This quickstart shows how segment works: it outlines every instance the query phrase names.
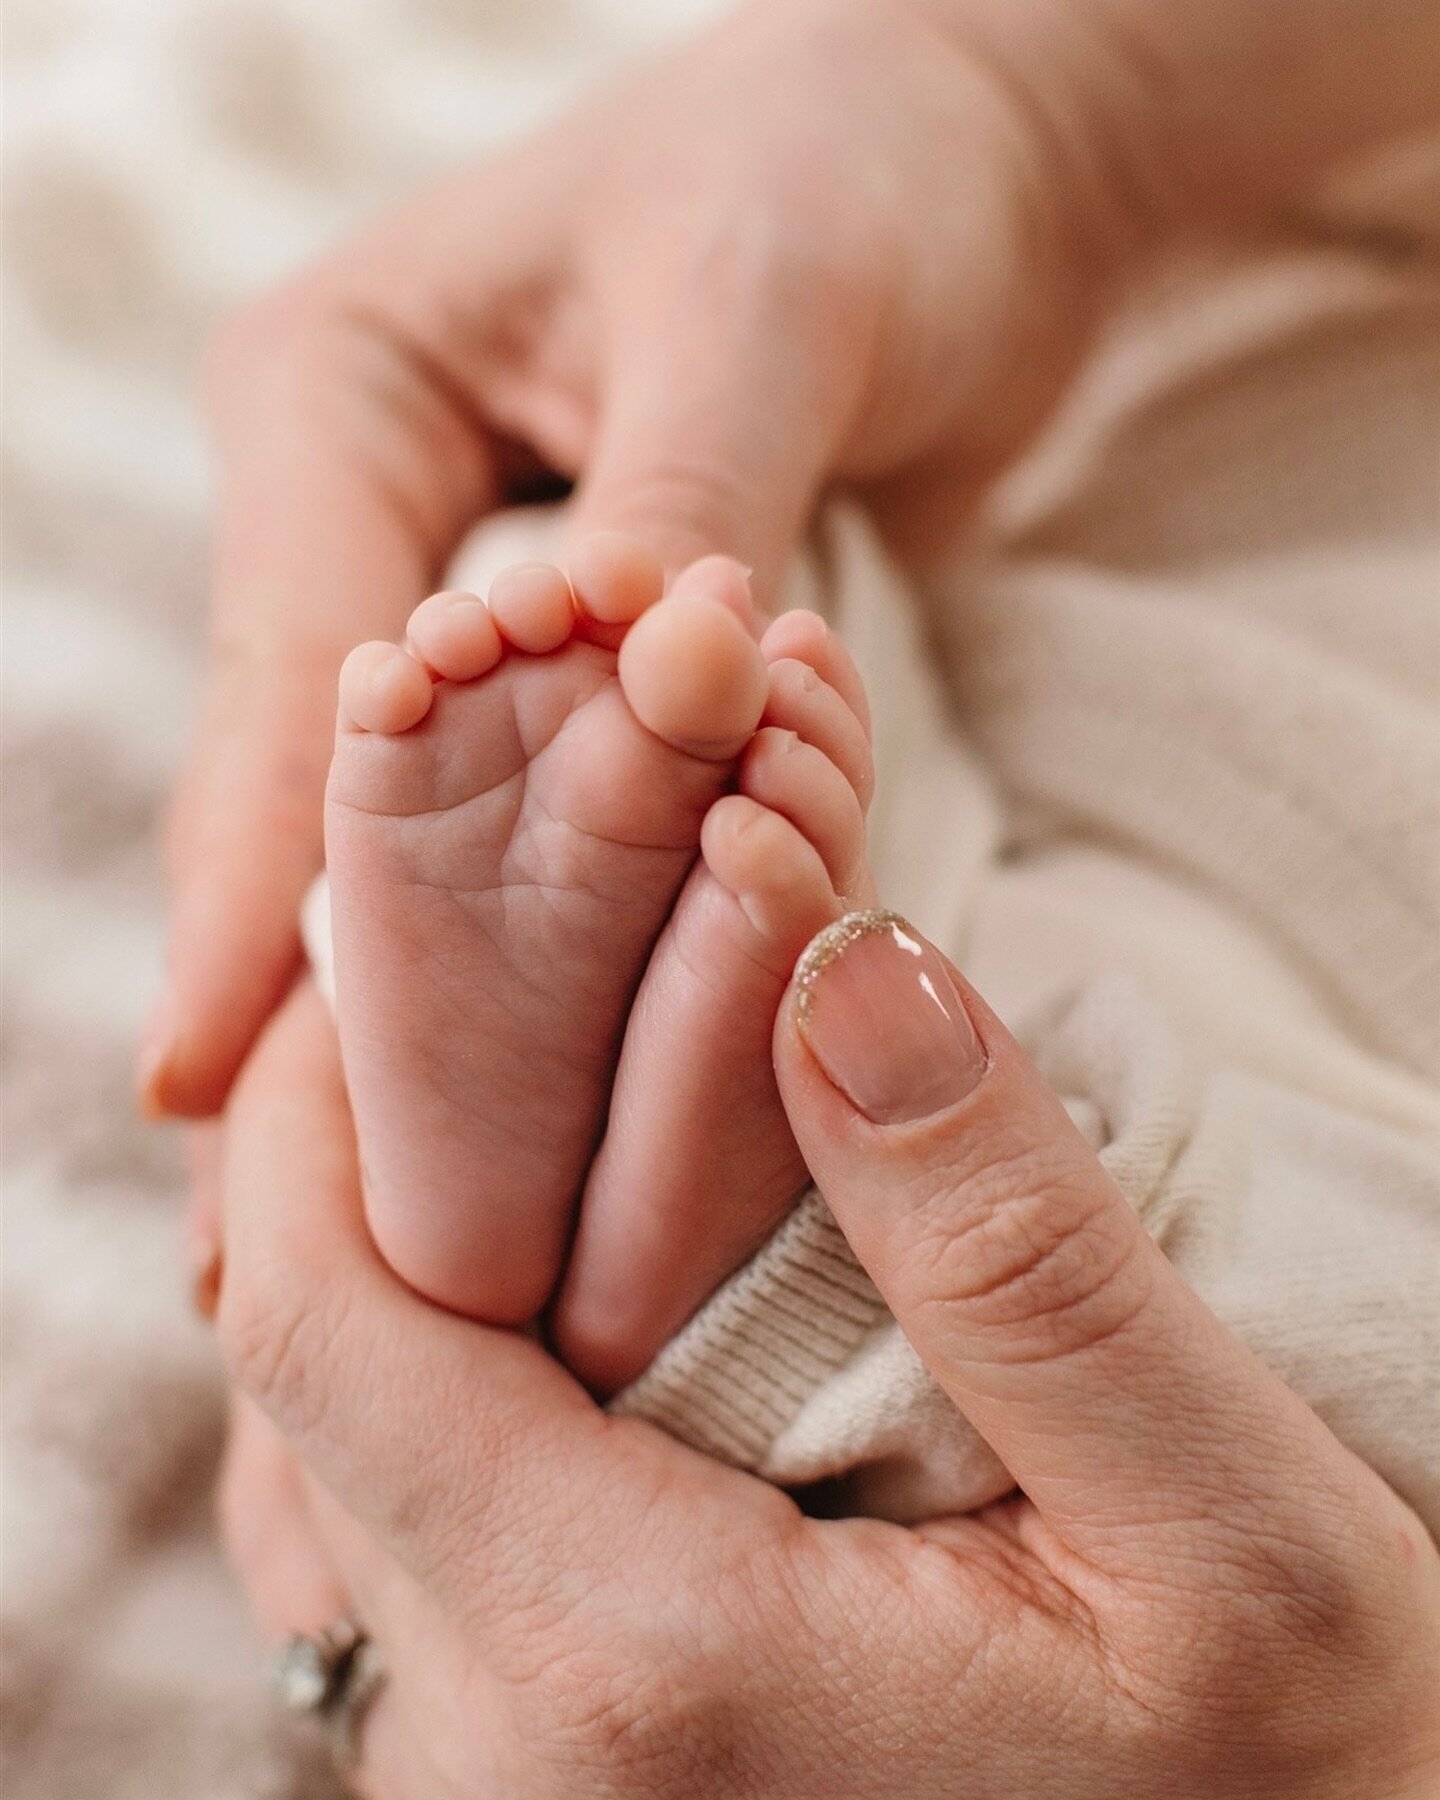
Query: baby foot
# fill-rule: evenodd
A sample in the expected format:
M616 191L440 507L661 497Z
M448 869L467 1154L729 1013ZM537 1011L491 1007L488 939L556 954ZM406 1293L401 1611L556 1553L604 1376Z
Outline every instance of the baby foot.
M338 1024L363 1161L367 1217L379 1248L398 1273L431 1299L494 1323L522 1323L537 1315L557 1279L580 1190L598 1138L627 1015L640 974L697 854L702 825L760 720L768 688L765 664L749 629L748 590L738 567L719 557L693 566L663 601L660 566L630 541L606 537L581 548L569 581L554 567L524 564L497 577L487 606L469 595L435 595L411 616L407 649L372 643L351 654L342 673L339 729L327 796L326 838L334 924Z
M844 648L817 616L799 611L777 619L761 642L770 677L764 723L739 762L738 792L715 801L701 831L704 861L692 871L648 968L630 1016L612 1098L609 1127L587 1184L572 1254L551 1320L552 1337L565 1362L597 1392L610 1395L636 1376L705 1299L758 1249L793 1204L808 1178L775 1088L770 1039L781 998L800 951L818 930L851 909L874 904L865 855L864 816L873 785L868 710L861 681Z

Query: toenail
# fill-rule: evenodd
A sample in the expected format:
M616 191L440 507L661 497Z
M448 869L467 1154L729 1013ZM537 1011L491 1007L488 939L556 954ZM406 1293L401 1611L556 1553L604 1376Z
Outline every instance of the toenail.
M488 617L490 609L486 601L476 596L467 594L445 595L443 610L447 616L476 617L483 613Z
M499 632L484 601L469 592L448 589L430 597L417 608L407 627L407 638L417 657L443 679L470 681L492 669L501 658L502 646Z
M430 596L419 605L412 614L407 629L407 635L412 634L417 628L423 632L436 622L459 615L463 617L470 609L479 608L488 612L485 602L474 595L460 590L444 590Z
M570 637L575 621L574 597L568 580L560 570L549 564L530 563L512 566L497 575L490 589L490 613L504 635L512 645L528 653L547 653L560 647Z
M396 645L376 643L361 646L347 659L340 676L341 711L360 729L390 735L406 731L419 722L429 709L433 680L421 664Z

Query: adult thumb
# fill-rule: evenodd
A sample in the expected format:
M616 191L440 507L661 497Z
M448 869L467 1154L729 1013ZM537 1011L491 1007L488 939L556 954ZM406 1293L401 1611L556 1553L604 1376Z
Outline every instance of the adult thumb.
M1165 1259L1028 1057L949 962L897 914L862 912L828 927L803 955L775 1028L775 1064L791 1125L820 1191L931 1374L988 1441L1057 1533L1098 1558L1120 1536L1229 1512L1239 1525L1273 1503L1296 1467L1311 1466L1320 1421L1216 1321ZM1253 1454L1257 1421L1266 1431L1267 1456Z

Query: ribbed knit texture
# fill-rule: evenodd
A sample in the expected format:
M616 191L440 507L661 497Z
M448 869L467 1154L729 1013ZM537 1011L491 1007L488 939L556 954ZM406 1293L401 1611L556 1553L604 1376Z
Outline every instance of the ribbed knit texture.
M651 1371L628 1389L622 1411L647 1418L722 1459L754 1467L764 1462L771 1445L788 1428L817 1389L848 1364L871 1333L890 1318L885 1304L856 1260L824 1203L812 1190L761 1253L725 1287L706 1310L706 1330L685 1334ZM742 1389L733 1378L736 1364L746 1370Z

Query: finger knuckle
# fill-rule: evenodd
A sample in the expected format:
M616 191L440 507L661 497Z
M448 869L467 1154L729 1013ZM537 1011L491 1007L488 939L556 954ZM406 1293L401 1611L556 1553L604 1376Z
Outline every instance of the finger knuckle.
M233 398L247 394L257 379L304 361L313 330L313 309L305 286L293 282L243 304L223 319L211 337L202 366L203 390L212 412L224 412Z
M289 1269L270 1267L248 1271L243 1277L227 1273L217 1324L221 1351L234 1382L289 1432L300 1434L312 1428L323 1403L326 1375L343 1322L343 1306L336 1294L327 1294Z
M1135 1229L1118 1196L1068 1155L1000 1141L958 1194L927 1195L912 1212L908 1262L915 1274L919 1307L963 1308L974 1325L1004 1333L1005 1354L1013 1360L1042 1359L1094 1347L1125 1329L1135 1316L1143 1293L1132 1277Z
M527 1699L526 1717L544 1721L541 1731L525 1731L540 1761L561 1778L567 1789L626 1800L643 1795L648 1800L680 1800L696 1794L722 1791L716 1779L731 1757L737 1726L733 1703L694 1658L680 1653L675 1643L626 1625L617 1627L604 1646L549 1659Z
M412 403L423 384L411 359L408 344L362 296L351 294L320 269L247 303L222 323L213 336L202 369L202 392L210 420L223 451L230 435L258 417L269 423L282 411L292 427L346 433L368 406Z
M668 1552L663 1604L656 1606L655 1573L645 1545L637 1568L618 1568L564 1615L570 1650L556 1656L554 1623L541 1623L523 1694L525 1720L541 1726L533 1735L552 1771L561 1774L566 1790L633 1800L672 1800L739 1791L738 1774L769 1763L765 1731L757 1731L754 1693L769 1690L771 1724L793 1704L788 1684L778 1696L774 1684L788 1682L789 1661L778 1639L775 1596L804 1584L785 1531L758 1544L748 1534L719 1532L679 1554Z
M663 533L666 542L682 542L690 551L717 545L745 549L747 523L754 515L760 498L742 471L727 465L718 455L712 458L677 452L627 473L623 488L608 506L597 503L594 509L643 534Z
M689 290L748 313L761 310L814 320L852 304L855 291L868 283L866 258L851 251L831 233L817 231L807 223L817 216L834 216L835 206L826 203L823 215L816 210L829 196L811 171L785 164L769 166L755 190L765 197L742 217L732 214L694 223L686 242Z
M1378 1580L1371 1558L1362 1551L1340 1552L1325 1530L1284 1530L1252 1521L1242 1535L1216 1526L1187 1561L1204 1565L1204 1585L1193 1585L1191 1567L1177 1578L1190 1595L1179 1630L1173 1606L1150 1610L1123 1658L1130 1674L1121 1682L1133 1716L1168 1745L1185 1744L1209 1773L1225 1764L1243 1742L1250 1772L1278 1781L1305 1769L1317 1776L1338 1759L1401 1749L1425 1736L1421 1721L1433 1714L1433 1680L1440 1649L1432 1619L1428 1631L1392 1585Z

